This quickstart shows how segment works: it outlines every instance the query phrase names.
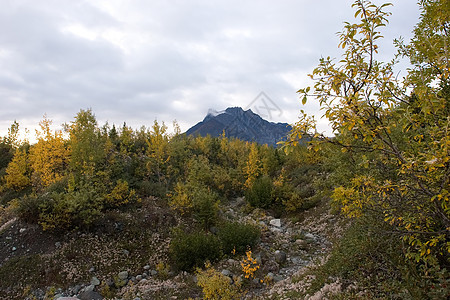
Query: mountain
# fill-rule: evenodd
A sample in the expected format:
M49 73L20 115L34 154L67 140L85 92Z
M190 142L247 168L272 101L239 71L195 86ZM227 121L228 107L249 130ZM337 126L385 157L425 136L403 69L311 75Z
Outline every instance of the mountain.
M198 135L203 136L210 135L216 137L220 136L224 130L227 137L234 137L243 140L252 142L254 141L260 144L267 144L276 147L277 142L284 140L291 128L290 124L284 123L274 123L263 119L258 115L252 112L250 109L245 111L239 107L227 108L225 111L218 112L210 110L204 120L189 129L186 133L188 135Z

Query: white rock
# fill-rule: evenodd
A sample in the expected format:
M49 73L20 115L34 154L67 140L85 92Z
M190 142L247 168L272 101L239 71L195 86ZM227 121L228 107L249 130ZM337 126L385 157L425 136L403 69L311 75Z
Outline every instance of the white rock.
M279 219L273 219L270 221L270 225L274 226L278 228L281 227L281 220Z
M100 284L100 280L96 277L92 277L90 283L95 286L101 285Z

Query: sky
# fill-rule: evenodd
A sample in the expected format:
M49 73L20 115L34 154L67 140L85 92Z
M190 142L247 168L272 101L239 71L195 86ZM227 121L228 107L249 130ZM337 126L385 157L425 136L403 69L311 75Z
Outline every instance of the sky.
M122 126L124 122L136 129L142 126L150 127L155 119L170 126L176 119L183 132L204 118L209 109L220 111L235 106L253 110L269 121L293 123L297 121L300 109L319 116L319 105L312 100L304 107L295 91L310 84L307 75L314 69L321 57L340 58L338 32L342 30L344 21L354 22L353 1L347 0L213 0L16 0L0 0L0 136L4 136L14 120L29 131L29 139L33 140L34 130L45 115L53 121L55 129L61 128L61 124L70 123L81 109L92 109L101 127L106 123ZM385 38L380 43L379 60L390 60L395 50L392 40L401 36L408 41L419 18L419 9L415 0L393 0L395 5L387 9L392 13L388 25L383 31ZM329 134L326 119L319 121L319 129Z

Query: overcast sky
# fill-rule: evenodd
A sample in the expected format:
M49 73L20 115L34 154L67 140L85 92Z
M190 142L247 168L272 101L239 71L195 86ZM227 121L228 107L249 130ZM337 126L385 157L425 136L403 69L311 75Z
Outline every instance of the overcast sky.
M231 106L256 109L265 102L274 109L270 114L259 111L269 121L295 123L301 106L296 91L308 83L307 75L317 64L321 56L339 57L337 32L343 29L343 21L353 21L354 11L349 0L263 0L253 1L237 0L215 1L133 0L0 0L0 136L4 136L12 122L16 119L22 128L28 128L34 137L34 129L45 113L57 125L71 121L80 109L92 108L101 126L105 123L120 125L125 121L134 128L152 125L154 118L169 124L176 119L184 131L203 119L209 109L222 110ZM394 51L392 39L403 35L408 41L419 16L418 7L415 0L397 0L391 9L390 23L384 31L381 58L389 59ZM312 103L302 108L310 113L317 113L317 105ZM254 101L262 91L266 94Z

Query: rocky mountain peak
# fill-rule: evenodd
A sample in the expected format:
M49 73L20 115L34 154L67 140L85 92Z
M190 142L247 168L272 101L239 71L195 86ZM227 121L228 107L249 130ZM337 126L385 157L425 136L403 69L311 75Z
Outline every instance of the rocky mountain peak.
M244 110L240 107L230 107L225 110L221 111L210 109L202 122L200 122L191 128L185 133L188 135L198 135L203 136L210 135L216 137L220 136L224 130L227 137L232 137L251 142L256 142L262 144L267 144L271 146L276 146L277 142L284 140L291 128L290 124L284 123L276 123L265 120L250 110Z

